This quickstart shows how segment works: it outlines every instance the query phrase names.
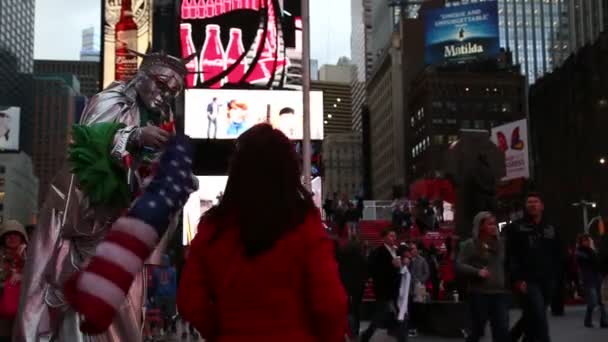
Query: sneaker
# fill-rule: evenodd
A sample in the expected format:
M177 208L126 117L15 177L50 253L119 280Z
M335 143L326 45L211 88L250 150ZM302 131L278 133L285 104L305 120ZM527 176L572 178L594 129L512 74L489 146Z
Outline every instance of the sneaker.
M587 328L594 328L594 325L591 323L587 322L583 325Z
M184 332L183 332L181 336L182 341L183 340L187 340L188 338L188 333Z
M600 324L600 328L601 328L605 329L608 328L608 323L606 322Z
M418 335L417 331L416 329L413 329L409 330L408 336L411 337L417 337Z

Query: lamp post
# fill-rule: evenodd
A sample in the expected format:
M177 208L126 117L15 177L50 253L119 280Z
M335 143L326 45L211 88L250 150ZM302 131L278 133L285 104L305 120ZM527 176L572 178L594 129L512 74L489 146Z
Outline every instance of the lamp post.
M303 164L303 182L307 190L312 191L311 180L311 145L310 112L310 13L309 0L302 0L301 4L302 20L302 78L303 102L303 140L302 144Z
M588 233L589 225L590 225L588 217L588 209L589 207L593 208L597 208L597 203L584 200L581 200L581 201L573 203L572 202L572 206L577 207L582 207L583 213L583 226L585 233ZM596 219L595 217L594 220Z

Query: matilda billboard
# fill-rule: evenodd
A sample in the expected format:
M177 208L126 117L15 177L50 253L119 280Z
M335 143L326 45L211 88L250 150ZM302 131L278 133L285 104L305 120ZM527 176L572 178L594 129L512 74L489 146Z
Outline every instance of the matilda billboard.
M450 7L426 11L424 16L425 24L425 60L427 64L460 63L475 60L481 60L491 58L500 52L499 41L497 1L487 1L468 5Z

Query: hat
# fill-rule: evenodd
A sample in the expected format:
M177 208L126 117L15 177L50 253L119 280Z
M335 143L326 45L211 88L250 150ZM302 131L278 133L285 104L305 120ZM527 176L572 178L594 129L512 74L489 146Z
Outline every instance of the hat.
M0 229L0 239L1 239L7 234L12 232L16 232L21 234L23 238L25 243L28 243L28 237L25 229L23 225L19 222L15 220L7 220L2 226Z

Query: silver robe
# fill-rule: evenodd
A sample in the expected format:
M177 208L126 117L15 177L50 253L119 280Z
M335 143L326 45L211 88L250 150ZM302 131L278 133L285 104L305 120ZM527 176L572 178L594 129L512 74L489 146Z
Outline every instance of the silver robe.
M141 341L144 318L144 309L146 290L144 271L136 277L125 302L118 312L112 324L106 333L94 336L83 335L79 330L80 318L69 306L63 298L62 285L73 272L86 264L113 223L122 213L118 210L91 206L86 196L79 188L76 180L66 165L53 180L40 213L38 226L35 230L29 245L21 291L20 308L13 333L13 342L51 341ZM135 90L119 82L110 85L107 89L93 97L84 112L80 123L87 125L104 122L123 122L127 127L118 131L115 136L112 155L117 163L122 163L120 156L125 151L131 130L140 125L140 113L135 100L136 96ZM174 219L155 251L148 261L148 264L160 264L160 257L176 227L178 221Z

